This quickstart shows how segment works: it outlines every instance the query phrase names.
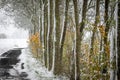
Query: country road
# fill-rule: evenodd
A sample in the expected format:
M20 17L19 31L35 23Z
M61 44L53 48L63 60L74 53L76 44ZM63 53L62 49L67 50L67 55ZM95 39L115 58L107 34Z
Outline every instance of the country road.
M52 71L48 71L45 67L40 61L33 57L33 56L29 49L28 44L26 39L0 39L0 80L69 80L65 78L67 77L63 77L55 76Z
M13 49L8 51L4 53L0 56L0 80L31 80L26 78L28 75L26 72L24 72L18 73L20 72L13 67L14 66L21 61L20 60L20 59L17 58L19 57L21 53L21 49L17 48L19 49ZM10 73L12 72L10 71L14 72L14 75Z

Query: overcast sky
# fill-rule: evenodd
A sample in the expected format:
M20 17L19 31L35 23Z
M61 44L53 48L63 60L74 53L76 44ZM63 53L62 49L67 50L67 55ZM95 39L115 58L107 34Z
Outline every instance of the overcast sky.
M4 14L4 11L0 10L0 33L2 33L6 34L8 38L27 38L28 36L28 31L20 28L16 28L14 25L14 23L13 18L10 17Z

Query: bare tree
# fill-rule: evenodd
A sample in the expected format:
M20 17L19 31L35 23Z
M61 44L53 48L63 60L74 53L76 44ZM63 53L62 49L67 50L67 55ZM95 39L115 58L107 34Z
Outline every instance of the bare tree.
M60 48L60 53L63 54L63 48L65 40L66 35L67 25L68 13L69 1L70 0L66 0L65 5L66 3L65 7L66 5L65 10L65 19L64 24L63 28L64 26L63 30L62 39L60 45L61 45ZM62 55L61 54L61 56L62 56ZM62 60L62 59L61 58L61 60Z
M48 50L49 54L48 52L49 56L49 70L53 69L52 68L52 64L53 52L53 18L54 20L53 13L53 0L49 0L49 4L50 12L49 11L50 15L49 13L50 19L50 23L49 28L50 26L49 33L49 37L48 41L49 45L49 52Z
M81 43L83 34L83 30L85 26L85 22L86 16L87 6L88 0L83 0L82 13L82 21L80 26L79 23L79 15L78 2L77 0L73 0L74 6L75 19L76 29L76 48L75 52L76 50L75 56L76 58L75 63L76 67L75 65L76 73L75 71L76 76L75 74L76 78L75 76L76 80L80 80L81 79L80 76L80 61L81 47Z
M101 69L103 70L101 70L103 78L102 76L103 80L105 78L103 74L108 74L107 71L107 70L109 66L108 67L109 59L109 54L110 56L109 47L108 40L109 26L109 17L108 13L109 9L109 3L110 1L109 0L105 0L105 9L104 16L105 28L103 37L104 39L104 47L103 56L103 60L102 60L104 63L104 65L100 67L103 67ZM108 77L108 76L107 75L107 77Z
M117 9L117 80L120 80L120 0L118 0Z
M60 35L61 31L60 26L60 0L55 0L55 19L56 25L55 30L56 34L55 38L56 36L55 47L55 62L54 66L55 64L54 69L54 74L59 75L61 72L62 63L61 58L62 57L60 51Z
M99 13L100 15L99 11L100 5L100 0L96 0L96 11L95 20L94 27L92 32L93 32L91 39L91 43L90 56L93 54L94 43L96 30L97 30L97 25L99 21L99 15L100 17Z

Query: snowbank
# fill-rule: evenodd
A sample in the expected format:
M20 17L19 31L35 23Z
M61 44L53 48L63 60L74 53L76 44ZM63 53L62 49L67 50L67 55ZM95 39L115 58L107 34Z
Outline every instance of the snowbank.
M16 48L26 48L28 46L27 39L0 39L0 54L1 54L11 49Z
M24 72L28 73L28 78L32 80L68 80L64 77L57 77L54 75L53 74L53 73L47 70L40 62L40 61L34 58L33 57L29 50L30 49L24 49L23 48L22 53L19 58L21 60L19 64L18 65L17 67L16 65L16 69L19 70L19 73ZM20 67L23 62L24 64L24 69L20 69L22 68Z

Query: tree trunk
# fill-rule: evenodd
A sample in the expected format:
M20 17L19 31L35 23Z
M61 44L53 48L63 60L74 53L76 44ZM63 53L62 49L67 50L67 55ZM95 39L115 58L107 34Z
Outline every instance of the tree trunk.
M99 22L100 11L99 10L100 4L100 0L96 0L96 9L95 20L92 32L91 43L90 50L89 59L89 63L90 63L90 61L94 58L91 58L95 56L93 56L94 54L94 48L95 38L96 40L95 36L97 28L97 25ZM91 77L90 76L90 78L91 78ZM89 64L89 65L90 65L90 64Z
M42 44L42 50L43 56L42 54L43 60L43 64L45 64L44 52L45 50L44 51L45 46L44 42L45 44L44 39L44 33L45 35L44 31L45 27L44 29L44 6L42 2L42 13L41 11L42 15L42 31L41 29L42 33L41 31Z
M104 15L105 29L104 33L105 31L105 33L103 37L104 39L104 47L103 58L102 62L105 64L103 64L101 72L102 72L102 76L103 76L102 79L107 79L105 78L109 79L108 73L108 69L109 65L108 67L109 59L110 52L109 49L110 51L109 46L108 40L109 26L109 19L108 21L109 17L108 13L109 7L109 3L110 1L109 0L105 0L105 10ZM105 77L104 75L105 73L106 75Z
M61 53L61 57L63 53L63 46L64 46L65 38L66 37L66 29L67 29L67 19L68 19L68 7L69 7L69 0L66 0L65 4L66 3L66 8L65 8L65 21L64 21L63 35L62 36L61 44L60 44L61 46L60 46L60 53ZM62 58L62 57L61 58ZM61 60L62 60L62 59Z
M71 55L71 59L70 72L70 80L75 80L75 56L74 58L75 50L75 41L73 39L73 47Z
M116 32L115 28L112 28L111 32L110 41L110 80L116 80Z
M48 13L47 7L49 7L45 5L47 5L47 0L45 0L43 1L44 9L44 57L45 63L45 67L47 67L47 37L48 25L48 16L47 11Z
M61 73L61 69L62 65L61 56L62 58L60 51L60 32L61 34L60 29L60 12L59 14L60 10L58 9L60 9L59 5L60 7L60 0L55 0L55 19L56 25L55 29L56 35L55 48L55 62L54 66L55 64L54 69L54 74L56 75L60 75Z
M76 57L75 62L75 71L76 69L75 74L76 78L75 76L76 80L80 80L80 60L81 48L81 44L83 32L84 26L85 28L85 22L84 22L86 18L87 4L88 0L83 0L82 14L82 21L80 26L79 23L79 13L78 4L77 0L73 0L74 6L75 19L76 29L76 50L75 59Z
M97 25L99 21L99 15L100 17L99 13L100 15L99 10L100 5L99 7L100 4L100 0L96 0L96 13L94 26L92 33L93 32L91 39L91 43L90 56L93 54L94 44L95 37L95 33L97 29Z
M80 80L80 54L81 52L80 53L81 39L80 38L81 38L81 34L79 30L80 30L80 26L79 26L79 12L78 12L78 4L77 4L78 3L77 0L73 0L73 4L74 4L75 25L76 24L76 50L75 50L76 52L75 52L75 77L74 76L75 80ZM74 66L73 66L74 67ZM73 69L74 69L74 68Z
M52 58L53 54L53 17L54 19L53 14L53 0L49 0L50 2L50 26L49 39L49 66L48 70L51 70L52 68L52 60L53 56Z
M120 0L117 1L119 1L117 7L118 7L117 16L117 80L120 80Z

